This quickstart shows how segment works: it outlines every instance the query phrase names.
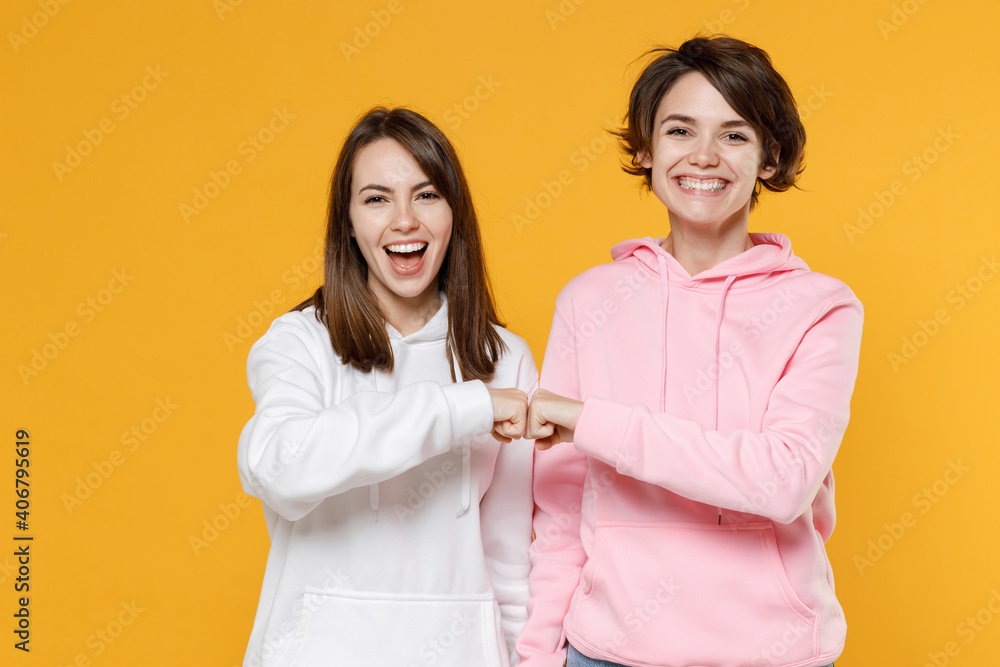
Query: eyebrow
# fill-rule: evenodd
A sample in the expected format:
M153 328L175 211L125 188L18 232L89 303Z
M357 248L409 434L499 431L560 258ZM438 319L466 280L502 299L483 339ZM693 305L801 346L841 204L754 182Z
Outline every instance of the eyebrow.
M671 121L675 121L692 125L697 124L696 120L692 117L681 114L670 114L661 121L661 125ZM751 127L747 121L741 119L724 121L720 126L724 129L729 129L745 127Z
M367 190L372 190L389 194L395 193L393 189L383 185L373 183L363 186L358 190L358 194ZM416 191L433 184L428 180L417 184L413 187L413 191Z

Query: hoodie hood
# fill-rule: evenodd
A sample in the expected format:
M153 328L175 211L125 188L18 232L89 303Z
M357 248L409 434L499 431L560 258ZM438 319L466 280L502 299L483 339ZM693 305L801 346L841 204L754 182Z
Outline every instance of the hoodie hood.
M808 271L807 264L793 253L790 241L785 235L774 233L750 233L754 247L692 277L675 258L660 247L664 239L654 239L650 237L629 240L616 245L611 249L612 258L617 262L633 257L644 266L674 285L720 291L724 288L727 278L733 277L737 279L732 289L744 289L757 287L768 282L782 273L790 271ZM668 275L661 275L665 269Z

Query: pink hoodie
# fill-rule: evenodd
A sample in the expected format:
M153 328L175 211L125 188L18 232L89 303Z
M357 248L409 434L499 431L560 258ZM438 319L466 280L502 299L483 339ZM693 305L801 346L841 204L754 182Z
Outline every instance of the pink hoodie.
M592 657L639 666L718 666L773 665L809 667L831 663L843 650L846 627L824 546L835 523L832 465L846 427L857 370L863 317L861 303L843 283L812 271L792 253L788 238L777 234L751 234L756 247L692 277L651 238L622 242L611 251L616 262L592 268L571 281L559 296L540 383L543 388L585 401L573 442L535 453L534 485L535 507L529 618L517 644L521 667L556 667L563 664L566 640Z

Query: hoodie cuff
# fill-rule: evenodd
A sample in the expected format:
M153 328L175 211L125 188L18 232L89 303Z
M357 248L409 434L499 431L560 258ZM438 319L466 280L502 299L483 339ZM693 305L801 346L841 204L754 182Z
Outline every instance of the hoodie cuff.
M450 410L453 433L453 438L459 440L476 437L490 432L493 427L493 410L492 399L486 386L482 381L474 380L441 386Z
M578 451L597 459L617 468L619 456L633 407L604 399L591 397L585 400L574 434L574 445Z

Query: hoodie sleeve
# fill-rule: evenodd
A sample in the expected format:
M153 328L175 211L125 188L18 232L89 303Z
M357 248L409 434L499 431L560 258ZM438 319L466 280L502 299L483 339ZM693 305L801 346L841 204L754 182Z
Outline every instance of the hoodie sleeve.
M511 664L516 663L515 642L523 627L527 616L529 559L533 502L531 484L533 443L529 440L516 440L500 446L491 483L480 504L481 529L486 563L501 612L501 623ZM530 394L537 388L537 371L530 351L522 341L518 350L508 343L510 357L519 356L516 387Z
M574 435L577 450L614 466L621 473L662 487L687 498L726 509L757 514L780 523L790 523L807 510L831 468L849 419L850 402L857 374L863 318L861 305L855 298L832 303L804 335L769 398L760 433L743 430L728 432L705 430L700 423L663 413L655 414L642 405L630 406L599 398L587 398Z
M584 483L588 468L587 457L575 449L571 443L563 443L548 450L534 453L533 490L535 505L533 523L534 540L531 545L530 601L528 605L528 619L517 643L517 652L521 660L520 667L561 667L566 657L566 646L563 625L573 593L579 582L585 559L580 537L580 525ZM557 305L543 364L540 386L561 395L577 399L579 395L577 360L571 327L560 311L561 298Z
M301 518L329 496L387 480L436 455L449 451L454 443L489 431L492 426L492 404L484 383L473 381L444 386L432 381L418 382L394 393L360 392L332 406L324 405L325 388L313 337L295 323L278 322L252 347L248 359L248 381L257 410L240 435L238 450L239 472L244 489L290 521Z

